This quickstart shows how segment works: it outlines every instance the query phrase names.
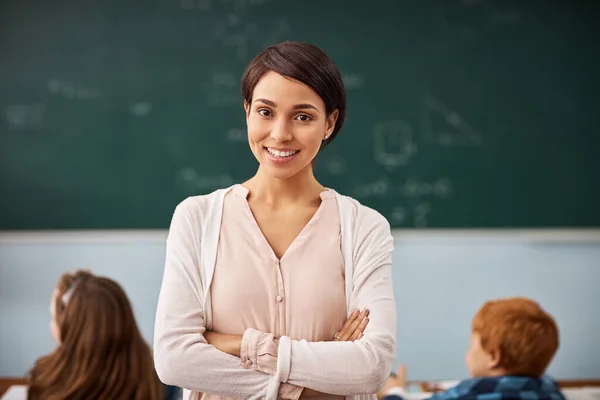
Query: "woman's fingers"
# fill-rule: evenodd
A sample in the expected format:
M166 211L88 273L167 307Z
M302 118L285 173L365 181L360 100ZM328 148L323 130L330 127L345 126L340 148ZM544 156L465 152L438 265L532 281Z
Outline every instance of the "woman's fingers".
M358 310L355 310L348 318L340 330L334 336L334 341L346 341L351 335L353 331L351 329L352 324L356 321L360 314Z
M368 314L368 312L362 319L360 323L357 328L352 335L349 340L352 341L360 339L363 335L363 333L367 326L369 321Z
M369 311L365 309L359 315L352 323L349 328L349 332L348 339L352 336L357 329L359 329L359 326L368 315Z
M366 326L368 322L368 316L369 311L365 309L362 313L357 310L352 313L344 324L341 330L335 334L333 340L338 341L343 341L356 340L360 335ZM364 321L366 317L367 321Z

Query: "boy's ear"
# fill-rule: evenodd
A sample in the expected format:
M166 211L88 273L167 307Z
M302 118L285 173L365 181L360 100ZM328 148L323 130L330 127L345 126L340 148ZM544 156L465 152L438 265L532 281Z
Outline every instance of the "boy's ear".
M488 367L491 369L495 369L500 367L502 354L501 353L500 349L493 349L489 354L490 357Z

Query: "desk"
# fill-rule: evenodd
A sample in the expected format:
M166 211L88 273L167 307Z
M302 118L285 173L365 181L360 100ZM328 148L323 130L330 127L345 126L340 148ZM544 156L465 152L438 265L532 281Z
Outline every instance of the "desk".
M24 378L10 377L1 377L0 380L0 397L4 395L8 388L14 385L27 385L28 381Z
M557 381L562 389L569 388L592 387L600 387L600 379L596 380L563 380ZM9 387L15 385L27 385L28 381L24 378L10 377L0 377L0 397L5 394ZM435 391L436 384L435 382L419 381L409 381L408 384L418 384L423 390L428 392Z

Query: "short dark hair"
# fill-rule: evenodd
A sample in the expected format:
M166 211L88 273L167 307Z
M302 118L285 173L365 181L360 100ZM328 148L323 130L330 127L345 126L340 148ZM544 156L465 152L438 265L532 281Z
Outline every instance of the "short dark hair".
M333 141L342 127L345 118L346 108L346 93L340 72L335 64L323 50L311 44L300 42L286 41L266 48L248 64L243 74L241 84L242 97L245 103L251 104L253 91L261 78L267 73L272 71L281 75L298 81L310 87L321 97L325 104L327 117L337 108L339 114L334 128L331 134L323 143L322 148Z

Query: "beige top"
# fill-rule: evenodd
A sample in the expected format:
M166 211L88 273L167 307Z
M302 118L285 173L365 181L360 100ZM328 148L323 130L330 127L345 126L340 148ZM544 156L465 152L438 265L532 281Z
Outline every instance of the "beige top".
M215 270L211 288L213 330L222 333L242 335L249 327L278 336L289 336L292 340L330 341L346 320L346 303L343 255L341 251L339 210L333 191L325 191L321 193L322 202L315 214L287 250L281 260L277 258L258 226L247 201L248 189L237 184L225 197ZM260 369L277 370L277 347L269 340L252 340L251 349L243 348L242 363L252 363L252 354L257 354ZM287 398L298 398L302 389L293 385L280 385L280 396ZM204 395L202 399L223 399L223 397ZM327 399L340 398L344 396L328 396Z
M249 328L244 331L242 343L242 357L235 357L220 351L207 343L203 335L206 329L214 329L212 310L211 288L215 270L225 198L236 186L201 195L187 198L176 207L172 217L167 240L165 266L158 302L154 334L154 358L157 374L164 383L185 388L186 398L190 391L209 393L231 398L276 400L283 398L284 386L292 384L322 392L346 396L346 400L376 400L375 393L384 386L396 357L396 314L391 273L394 242L389 225L383 216L376 211L332 190L340 215L329 219L330 223L340 222L340 242L344 263L346 315L357 309L369 308L369 323L362 338L353 342L292 340L289 336L274 338L272 334ZM274 350L269 356L276 357L276 370L269 369L275 362L264 353L258 354L253 352L264 345ZM315 278L310 281L311 285L321 284ZM283 282L285 290L294 282ZM296 252L294 243L289 254ZM311 290L299 284L301 290ZM300 316L294 313L290 319ZM286 298L292 295L284 292ZM319 263L322 268L328 265Z

